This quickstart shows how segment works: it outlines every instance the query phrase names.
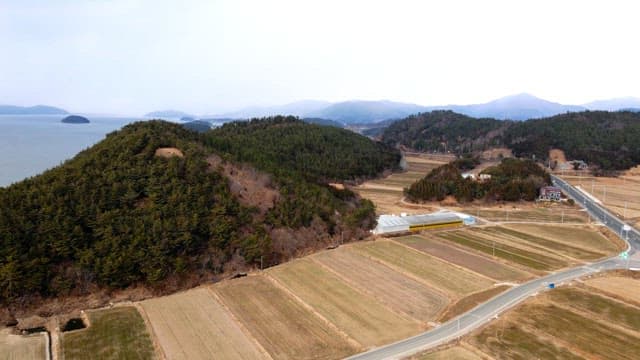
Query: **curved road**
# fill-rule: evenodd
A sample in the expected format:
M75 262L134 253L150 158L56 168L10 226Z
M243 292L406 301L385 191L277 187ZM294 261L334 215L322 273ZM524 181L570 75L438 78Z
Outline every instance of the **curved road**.
M640 249L640 233L635 229L631 228L625 232L625 223L621 220L575 188L559 178L552 176L553 184L559 187L568 195L587 210L593 218L599 221L628 241L630 259L624 260L617 256L597 262L551 274L531 281L515 287L463 314L433 329L413 337L359 354L346 358L350 360L367 360L400 359L453 340L470 332L495 318L504 311L548 288L548 283L563 283L598 271L624 268L629 267L640 268L640 258L634 260L636 249Z

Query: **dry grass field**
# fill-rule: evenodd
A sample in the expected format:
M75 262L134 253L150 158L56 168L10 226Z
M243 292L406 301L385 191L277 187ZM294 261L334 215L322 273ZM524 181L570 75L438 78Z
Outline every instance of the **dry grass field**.
M561 207L528 206L523 208L497 208L469 207L461 208L461 211L490 221L503 222L519 222L517 221L548 223L577 223L581 224L589 222L588 214L582 210L576 207Z
M640 351L640 309L596 293L573 287L563 287L548 292L519 306L503 316L497 321L477 332L468 339L469 343L484 352L498 359L520 359L539 358L562 359L594 358L603 359L636 359Z
M243 333L239 325L215 298L209 289L203 287L168 296L144 301L140 304L150 322L153 333L161 347L164 354L168 359L210 359L214 358L235 359L259 359L265 357L253 340Z
M392 311L372 297L359 292L347 284L336 275L309 259L300 259L289 263L285 266L276 267L268 270L268 274L276 279L303 301L328 320L365 347L377 346L413 335L422 330L419 322L400 315Z
M472 253L446 243L431 236L423 235L395 238L395 240L416 249L457 265L468 268L476 272L496 280L503 281L520 281L531 277L532 275L521 270L492 260L484 256Z
M351 246L343 246L337 249L317 254L312 258L330 269L355 288L372 296L394 310L424 322L434 320L437 316L448 304L448 298L437 291L384 265L360 255L353 251Z
M405 159L408 167L406 172L392 174L386 178L368 181L352 189L362 196L371 200L376 204L378 214L388 214L406 212L427 208L419 205L405 204L401 202L403 195L403 189L426 175L429 171L450 161L453 158L431 157L423 155L409 155L405 154Z
M11 334L11 329L5 328L0 330L0 360L10 360L39 359L46 360L46 339L44 333L27 336L17 335Z
M588 286L595 288L605 293L618 297L620 297L626 301L640 305L640 280L621 276L611 276L609 277L598 277L590 279L585 282Z
M62 358L66 360L77 359L156 359L152 342L143 319L134 306L123 306L104 310L86 311L91 325L86 328L62 333L61 340Z
M549 225L541 226L533 224L509 224L504 226L524 233L531 234L546 238L561 243L568 244L585 249L590 251L599 253L603 256L614 254L626 247L621 241L614 242L603 234L610 232L606 228L594 226L575 226Z
M446 349L440 350L419 355L410 358L410 360L481 360L485 358L476 353L461 346L454 346Z
M214 285L213 290L220 296L223 302L269 353L273 359L338 359L357 352L362 349L355 346L325 322L264 276L251 276Z
M640 223L640 177L636 172L632 175L624 175L616 178L612 177L572 176L562 176L562 178L574 186L578 186L584 191L599 199L606 207L614 213L636 224Z
M567 266L568 262L564 261L536 252L520 248L509 243L486 231L476 231L460 230L458 231L444 232L437 234L438 238L443 239L457 245L481 252L487 255L494 256L512 264L516 264L530 271L549 271Z
M353 249L361 254L382 262L403 273L408 274L446 293L453 299L461 298L471 293L485 289L493 285L493 281L474 272L465 270L432 256L408 248L395 242L386 240L357 244Z

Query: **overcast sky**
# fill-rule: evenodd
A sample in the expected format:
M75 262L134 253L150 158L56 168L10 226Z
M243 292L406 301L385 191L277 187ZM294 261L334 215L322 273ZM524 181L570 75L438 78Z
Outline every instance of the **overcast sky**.
M640 26L637 19L640 8L635 1L402 1L396 1L210 0L0 0L0 103L24 105L41 104L57 105L76 112L139 114L158 109L175 108L199 114L217 113L249 105L281 104L303 99L338 101L353 99L386 99L427 105L483 102L509 94L527 92L561 103L581 103L600 98L640 95Z

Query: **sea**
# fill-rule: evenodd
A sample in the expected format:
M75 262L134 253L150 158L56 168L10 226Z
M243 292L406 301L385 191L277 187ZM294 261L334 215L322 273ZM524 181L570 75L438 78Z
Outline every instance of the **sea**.
M146 120L142 118L122 117L100 117L86 116L90 120L90 124L72 124L62 123L61 119L65 116L57 115L53 116L45 115L0 115L0 187L4 187L29 177L37 175L48 169L56 166L71 158L81 151L104 139L107 134L119 129L132 122Z

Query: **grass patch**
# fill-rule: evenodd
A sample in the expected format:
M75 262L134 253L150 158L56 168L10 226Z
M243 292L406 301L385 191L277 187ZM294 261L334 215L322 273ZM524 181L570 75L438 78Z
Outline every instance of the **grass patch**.
M400 270L400 271L409 273L423 280L429 284L450 294L454 297L462 297L468 294L487 288L493 284L492 281L467 271L462 270L455 266L431 256L407 248L394 242L388 241L376 241L378 242L358 244L354 246L354 250L364 255L378 259Z
M393 239L416 249L457 265L465 267L478 273L497 280L504 281L522 280L528 278L529 274L479 255L471 253L450 245L439 239L422 236L407 236Z
M493 324L486 328L479 334L470 339L470 343L482 351L497 358L516 359L521 360L540 359L577 360L583 358L572 353L566 349L558 346L551 342L540 338L536 334L524 330L515 324L502 322L497 324Z
M494 255L505 260L536 270L547 271L552 270L557 267L548 263L549 260L539 254L504 244L498 241L484 240L462 231L447 232L439 233L438 237L469 248L479 251L488 255Z
M45 351L46 342L44 333L26 336L11 334L11 329L5 328L0 330L0 360L45 359L46 354Z
M152 343L142 318L134 307L117 307L112 309L87 312L91 324L88 328L62 334L62 348L65 359L151 359L155 357Z
M504 227L491 227L483 229L483 232L494 235L506 235L518 240L524 241L534 248L543 251L553 250L555 252L578 259L585 260L593 260L598 259L604 256L602 253L591 251L577 247L568 244L555 241L546 238Z

